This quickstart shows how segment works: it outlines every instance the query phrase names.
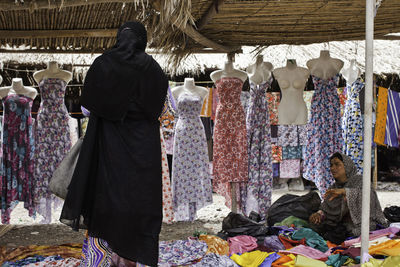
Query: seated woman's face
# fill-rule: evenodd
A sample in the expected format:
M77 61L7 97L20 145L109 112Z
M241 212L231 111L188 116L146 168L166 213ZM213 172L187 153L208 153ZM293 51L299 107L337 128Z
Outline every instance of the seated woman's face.
M332 175L337 182L341 183L345 183L347 180L347 179L343 162L339 159L337 158L333 158L330 162L330 168Z

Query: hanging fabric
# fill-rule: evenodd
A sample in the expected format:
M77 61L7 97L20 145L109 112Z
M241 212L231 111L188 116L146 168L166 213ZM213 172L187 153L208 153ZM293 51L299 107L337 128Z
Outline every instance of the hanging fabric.
M400 93L396 92L392 90L388 90L388 103L387 108L386 127L386 131L384 143L389 146L392 147L399 148L399 141L398 143L400 124Z
M375 127L374 142L379 145L384 145L385 138L386 124L387 111L388 97L388 90L387 88L379 87L378 95L377 110L377 115Z

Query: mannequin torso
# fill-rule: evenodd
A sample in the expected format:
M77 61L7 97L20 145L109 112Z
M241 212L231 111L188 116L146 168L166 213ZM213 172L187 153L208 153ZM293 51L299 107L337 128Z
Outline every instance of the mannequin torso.
M263 60L263 56L258 56L255 63L247 67L246 71L251 82L257 85L268 80L271 76L271 72L273 68L273 65L269 62L264 62Z
M213 82L215 82L222 78L227 77L233 78L232 77L241 79L244 82L247 78L247 73L243 71L239 70L233 68L233 64L232 61L228 60L225 64L223 70L219 70L215 71L210 74L210 77Z
M68 83L70 82L72 78L72 74L71 72L60 69L57 62L53 61L49 61L51 62L48 62L48 66L47 69L42 70L38 71L33 74L33 77L38 84L41 80L48 78L56 78L61 79Z
M185 78L184 83L182 86L177 86L171 89L171 92L173 97L176 102L181 94L187 93L187 94L200 96L202 101L203 102L205 98L208 94L208 89L204 87L196 86L193 78Z
M10 86L0 88L0 98L3 98L10 94L14 94L23 95L33 99L37 96L37 91L35 88L31 87L27 87L23 85L22 80L21 78L13 78L12 81L12 85Z
M282 95L280 103L278 107L278 123L282 125L296 124L297 125L306 124L308 117L308 113L306 105L303 98L303 92L306 83L311 72L307 68L298 67L295 60L288 60L286 67L279 68L273 71L275 77L281 89Z
M331 58L328 50L321 50L319 58L309 60L307 63L307 67L311 72L311 74L315 76L325 80L330 78L334 76L339 73L339 72L342 68L344 64L345 63L341 60L336 58Z
M352 84L355 82L360 75L361 71L360 70L356 65L356 61L354 59L350 61L350 66L347 68L343 69L341 73L346 80L347 84L351 85Z

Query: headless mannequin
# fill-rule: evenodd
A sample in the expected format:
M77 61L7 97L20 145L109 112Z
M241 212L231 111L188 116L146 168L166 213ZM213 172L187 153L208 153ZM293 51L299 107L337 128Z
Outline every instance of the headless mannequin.
M55 61L49 61L47 65L47 69L41 70L34 73L33 76L34 80L38 83L42 80L46 78L56 78L61 79L68 83L70 82L72 78L72 74L71 72L60 69L57 62Z
M13 77L11 86L3 87L0 88L0 98L4 98L8 95L13 94L23 95L33 99L37 96L37 91L35 88L29 87L24 86L21 78L14 78Z
M307 68L298 67L295 60L289 58L286 67L276 69L273 73L281 89L282 95L280 103L278 107L278 123L282 125L299 125L306 124L308 119L308 113L306 105L303 98L303 93L305 86L311 72Z
M312 59L307 62L307 66L308 68L311 72L311 74L315 76L325 80L330 78L334 76L339 73L345 63L342 60L335 58L330 57L330 54L328 50L321 50L320 53L320 57L318 58Z
M203 102L205 98L208 94L208 90L204 87L196 86L193 78L185 78L184 83L182 86L177 86L171 89L171 92L173 97L176 103L181 94L187 93L191 95L196 95L201 97L202 101Z
M222 70L218 70L211 73L210 76L211 80L214 82L215 82L222 78L227 77L231 78L233 77L241 79L244 82L247 78L247 73L243 71L239 70L233 68L233 64L231 59L227 59L229 60L225 62L224 67Z
M271 76L271 72L273 68L273 67L272 63L263 61L263 57L262 55L258 55L255 63L247 67L246 71L248 75L249 79L253 84L258 85L268 80Z
M348 68L343 69L341 73L346 80L347 84L351 85L354 81L355 82L360 75L361 71L360 70L356 65L356 63L355 59L352 59Z

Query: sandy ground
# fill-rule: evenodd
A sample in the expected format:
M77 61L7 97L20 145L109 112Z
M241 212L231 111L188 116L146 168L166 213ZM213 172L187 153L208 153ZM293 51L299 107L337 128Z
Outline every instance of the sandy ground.
M61 210L55 210L52 223L47 225L40 224L41 218L33 219L29 217L27 212L20 202L11 214L11 224L15 227L0 238L0 246L14 247L26 245L53 245L67 243L81 243L84 237L84 231L78 232L73 231L68 227L58 222L58 218ZM230 211L224 204L224 198L214 193L212 204L199 210L197 218L194 222L177 222L169 225L163 224L160 236L160 240L166 240L185 239L189 236L193 235L196 231L200 231L214 234L221 230L222 220ZM383 208L393 205L400 206L400 192L378 191L378 197ZM289 191L275 190L272 196L272 202ZM300 195L305 194L308 191L292 191L288 193Z

